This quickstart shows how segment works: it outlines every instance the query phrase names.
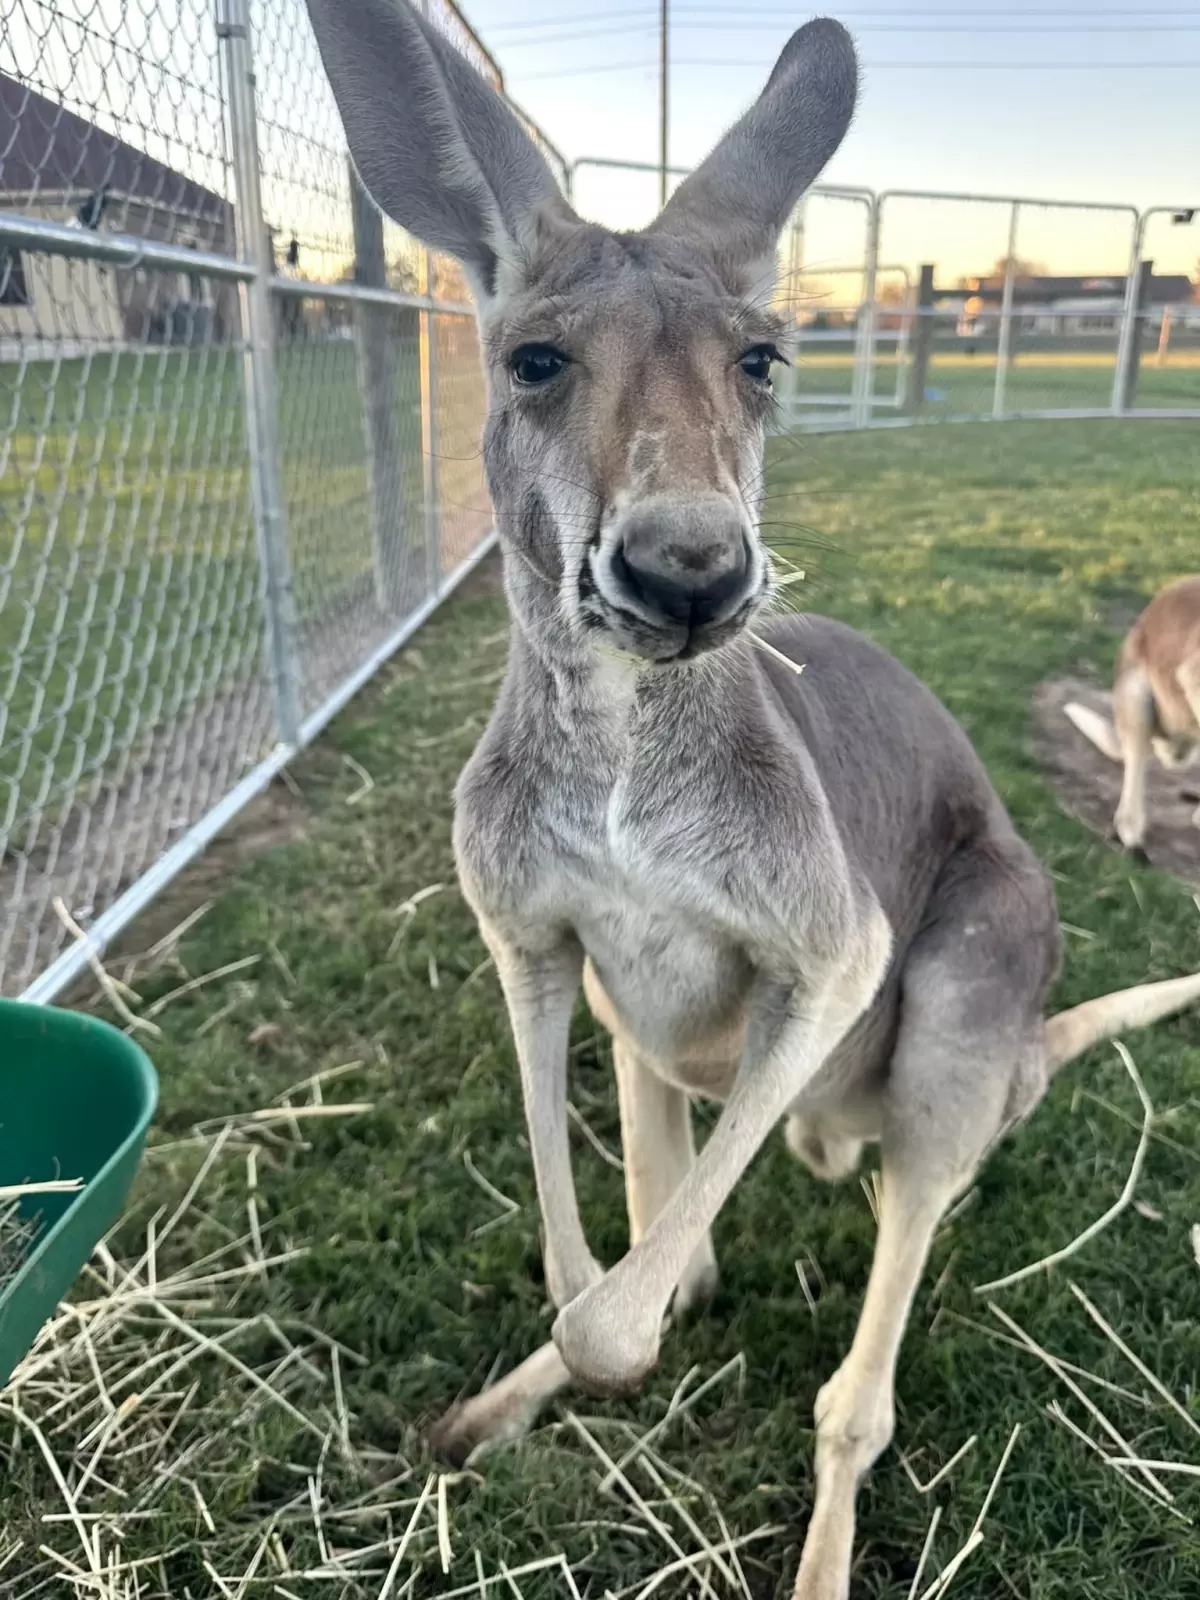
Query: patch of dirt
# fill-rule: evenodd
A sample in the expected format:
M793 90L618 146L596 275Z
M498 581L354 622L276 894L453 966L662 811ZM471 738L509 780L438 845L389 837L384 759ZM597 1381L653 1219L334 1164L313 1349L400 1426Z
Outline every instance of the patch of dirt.
M1112 721L1112 693L1083 678L1061 678L1040 683L1033 696L1034 754L1065 809L1120 850L1112 831L1112 820L1120 797L1122 766L1105 758L1066 717L1063 707L1074 700ZM1144 853L1151 863L1190 884L1200 885L1200 830L1191 821L1200 803L1200 765L1176 771L1166 771L1152 757L1147 770L1146 798L1149 824Z

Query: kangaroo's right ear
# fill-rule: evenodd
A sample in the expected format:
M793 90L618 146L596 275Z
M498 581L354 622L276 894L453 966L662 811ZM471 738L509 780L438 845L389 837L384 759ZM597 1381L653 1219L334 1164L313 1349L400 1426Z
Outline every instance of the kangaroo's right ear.
M478 298L484 303L502 289L506 267L519 273L533 239L536 213L549 210L567 219L573 216L545 160L505 103L443 38L403 0L306 0L317 40L361 181L383 211L432 248L454 255L467 269Z
M714 252L721 261L760 288L774 277L776 244L796 203L820 173L841 142L851 121L857 94L857 60L852 40L844 28L830 18L817 18L798 30L786 44L759 98L721 140L705 161L681 183L649 231L680 237Z

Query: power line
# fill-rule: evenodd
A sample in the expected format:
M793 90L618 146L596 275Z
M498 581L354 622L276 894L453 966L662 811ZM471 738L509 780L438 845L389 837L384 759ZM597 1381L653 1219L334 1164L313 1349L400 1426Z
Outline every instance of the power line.
M1105 8L988 8L977 15L1014 20L1059 17L1087 20L1096 17L1130 18L1135 22L1151 17L1197 18L1196 6L1147 8L1125 6ZM576 24L643 20L651 27L656 21L652 5L635 9L582 12L566 18L560 12L493 23L489 29L489 37L561 25L565 22ZM761 18L766 25L787 25L796 19L791 0L786 8L778 11L760 6L739 7L734 15L727 6L677 5L672 13L679 21L706 16L724 19L724 25L742 26L748 19ZM961 16L958 10L933 7L907 7L902 11L884 8L859 8L838 5L838 16L849 19L864 18L929 17L935 22L940 18L948 26Z
M1131 33L1176 33L1200 31L1199 15L1194 22L1146 24L1140 20L1124 24L1096 24L1035 26L983 23L975 21L942 24L922 23L876 23L856 24L854 33L923 34L982 33L1032 37L1063 35L1123 35ZM622 23L581 28L567 32L559 31L507 41L502 45L506 52L521 48L535 48L607 37L626 36L650 31L656 25L649 18L639 23ZM692 31L731 29L733 24L713 20L691 21L672 16L675 28ZM777 31L778 23L738 19L736 31Z
M1200 69L1200 60L1175 60L1140 62L1119 61L1107 62L977 61L890 61L861 63L864 73L892 70L943 71L998 70L1005 71L1155 71L1185 69ZM651 61L636 61L557 69L532 73L517 72L510 75L526 83L541 80L619 72L657 69L659 63ZM766 73L772 64L765 60L737 60L713 58L672 58L672 67L755 69Z

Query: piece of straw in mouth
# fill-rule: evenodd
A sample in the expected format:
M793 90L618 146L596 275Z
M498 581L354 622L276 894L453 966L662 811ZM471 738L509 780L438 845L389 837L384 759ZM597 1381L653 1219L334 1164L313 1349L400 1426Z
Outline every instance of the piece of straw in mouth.
M786 667L794 674L798 676L804 672L805 668L804 663L797 663L757 633L747 629L747 635L754 645Z

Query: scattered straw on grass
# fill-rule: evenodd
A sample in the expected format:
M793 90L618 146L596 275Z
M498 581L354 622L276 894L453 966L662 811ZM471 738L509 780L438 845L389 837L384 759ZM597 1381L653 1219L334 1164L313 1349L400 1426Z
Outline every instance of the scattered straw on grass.
M134 957L126 966L126 979L130 978L135 970L152 970L166 961L176 957L178 947L183 938L212 908L216 902L209 900L196 907L177 924L145 951Z
M141 998L126 985L111 975L104 966L92 940L74 919L61 897L55 896L52 903L57 918L82 948L90 969L119 1017L132 1030L145 1032L155 1037L161 1037L161 1030L151 1022L139 1016L130 1008L126 996L131 997L136 1003Z
M679 1564L674 1570L686 1570L699 1586L702 1593L714 1597L714 1591L701 1554L686 1552L671 1528L652 1506L579 1417L573 1413L567 1413L567 1423L607 1469L605 1479L620 1489L648 1526L657 1535ZM640 1597L648 1594L667 1573L665 1567L645 1586L639 1590Z
M1065 1359L1058 1356L1058 1361L1064 1371L1119 1397L1129 1403L1146 1409L1150 1409L1150 1403L1145 1395L1133 1391ZM1022 1342L987 1325L953 1311L946 1311L948 1318L983 1335L990 1340L1022 1351L1027 1348Z
M1134 1457L1135 1458L1110 1457L1111 1464L1117 1467L1150 1468L1154 1470L1194 1477L1200 1477L1200 1465L1161 1459Z
M877 1229L879 1224L881 1204L881 1182L879 1173L877 1169L873 1169L870 1173L860 1175L860 1185L865 1196Z
M1013 1428L972 1529L972 1535L979 1533L990 1509L1022 1429L1019 1421Z
M1133 1458L1112 1456L1095 1440L1066 1414L1059 1402L1055 1400L1045 1407L1048 1416L1070 1433L1108 1466L1117 1472L1127 1486L1160 1509L1185 1522L1189 1520L1173 1505L1163 1500L1160 1494L1154 1492L1134 1476L1126 1462L1131 1462ZM1144 1463L1138 1463L1140 1470Z
M978 1435L971 1435L965 1442L926 1483L922 1484L905 1455L900 1456L901 1465L917 1493L922 1496L926 1496L949 1476L953 1470L974 1448L978 1442Z
M453 1561L453 1551L451 1543L447 1493L448 1479L445 1473L438 1475L437 1492L437 1533L439 1557L443 1576L450 1573Z
M369 772L355 758L343 752L341 761L359 778L359 786L350 794L346 798L346 803L352 806L357 804L375 789L375 781Z
M923 1575L944 1509L938 1504L934 1509L908 1594L907 1600L916 1600Z
M580 1130L587 1142L606 1164L620 1172L624 1172L624 1163L621 1157L609 1149L595 1132L582 1114L572 1101L567 1101L567 1112L570 1119Z
M1152 1128L1154 1110L1140 1075L1127 1049L1118 1039L1114 1044L1141 1100L1144 1116L1140 1137L1126 1182L1121 1194L1111 1207L1064 1247L1039 1260L996 1280L975 1287L976 1294L990 1293L1011 1286L1072 1257L1113 1222L1131 1204L1143 1166Z
M479 1555L472 1583L453 1582L478 1552L456 1553L452 1488L459 1475L432 1473L418 1495L412 1467L359 1438L343 1373L364 1358L308 1323L255 1311L244 1297L304 1256L305 1248L273 1235L269 1210L243 1236L221 1227L216 1246L198 1258L183 1249L184 1225L221 1213L204 1191L219 1182L224 1199L259 1196L268 1179L256 1146L245 1149L242 1132L263 1129L251 1117L225 1120L207 1136L195 1175L176 1204L161 1207L145 1223L144 1246L124 1260L104 1241L81 1277L76 1298L55 1312L0 1398L1 1453L31 1449L56 1491L36 1512L37 1538L0 1536L0 1569L17 1573L22 1600L64 1590L102 1600L181 1593L175 1561L203 1562L203 1592L231 1600L267 1593L298 1600L323 1592L392 1600L445 1585L442 1597L515 1593L542 1572L576 1600L588 1589L559 1549L490 1570ZM653 1450L718 1385L741 1381L745 1364L740 1354L700 1383L697 1369L678 1388L665 1415L640 1437L624 1422L577 1423L579 1437L629 1516L612 1524L639 1552L620 1597L677 1591L682 1581L698 1596L752 1595L737 1552L783 1533L779 1527L730 1530L712 1494ZM246 1480L248 1426L266 1416L281 1443L274 1470L281 1484L265 1504L252 1499L231 1521L224 1486ZM273 1107L269 1115L344 1114L347 1107ZM514 1203L474 1168L474 1182L507 1212ZM301 1159L306 1146L284 1142L270 1147L279 1160ZM195 1531L182 1543L178 1536L181 1497ZM619 1450L600 1443L600 1428L618 1429Z
M80 1192L83 1186L83 1179L76 1178L47 1180L31 1183L0 1186L0 1202L16 1202L32 1196Z
M251 954L221 966L211 971L191 978L155 1001L146 1009L142 1021L147 1022L161 1014L170 1004L184 996L223 978L256 965L262 960L261 954Z
M616 1480L615 1471L624 1472L677 1421L686 1415L698 1402L732 1375L737 1374L739 1392L744 1381L746 1368L744 1353L739 1352L695 1389L685 1395L692 1378L699 1370L692 1368L677 1388L664 1416L636 1440L633 1446L621 1457L614 1472L606 1475L601 1479L600 1492L608 1492Z
M975 1531L942 1571L938 1578L924 1591L921 1600L940 1600L947 1592L954 1578L978 1548L984 1541L984 1535L979 1531Z
M430 1474L418 1499L386 1575L382 1586L379 1591L378 1600L387 1600L393 1592L395 1581L417 1525L435 1485L437 1474Z
M502 1208L500 1215L489 1219L471 1230L469 1238L477 1238L510 1221L521 1212L520 1204L501 1192L475 1165L468 1151L464 1149L462 1159L467 1174L481 1191Z
M1151 1386L1154 1390L1194 1433L1200 1435L1200 1425L1155 1374L1136 1354L1112 1327L1084 1292L1072 1281L1068 1287L1082 1305L1089 1316L1115 1347Z
M994 1302L989 1302L989 1309L1014 1335L1027 1350L1041 1360L1093 1417L1107 1435L1119 1448L1125 1457L1135 1457L1137 1453L1103 1411L1068 1374L1060 1361L1042 1346ZM1172 1505L1174 1497L1149 1469L1142 1468L1141 1475L1165 1504Z

